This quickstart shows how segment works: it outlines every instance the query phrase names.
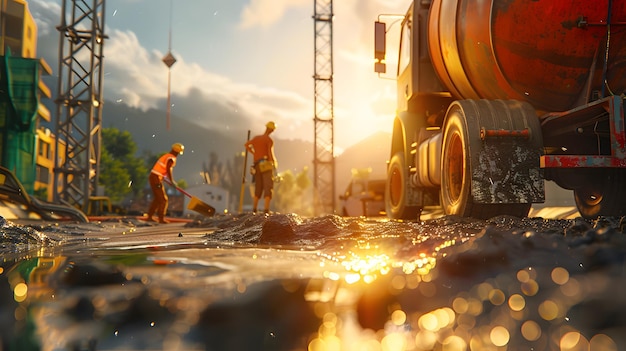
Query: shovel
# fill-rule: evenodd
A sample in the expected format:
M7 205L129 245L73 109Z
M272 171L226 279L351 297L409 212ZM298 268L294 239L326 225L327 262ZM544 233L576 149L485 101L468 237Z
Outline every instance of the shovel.
M181 188L177 186L175 186L176 189L185 195L190 198L190 200L187 206L188 209L196 212L205 216L212 217L215 213L215 208L208 204L193 196ZM174 186L170 180L166 178L164 178L170 185Z

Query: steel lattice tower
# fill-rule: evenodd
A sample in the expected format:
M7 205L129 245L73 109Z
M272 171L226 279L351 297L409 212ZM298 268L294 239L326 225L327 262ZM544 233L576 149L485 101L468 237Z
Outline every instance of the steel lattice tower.
M332 0L314 0L314 25L315 29L314 50L314 103L315 115L314 120L315 136L314 147L315 151L314 170L314 199L316 215L334 213L335 205L335 170L334 147L334 119L333 96L333 8Z
M103 64L104 24L105 0L63 0L62 6L61 25L56 28L60 31L59 49L58 90L57 107L55 175L54 197L56 202L69 204L80 208L86 212L89 202L89 197L96 194L100 161L101 135Z

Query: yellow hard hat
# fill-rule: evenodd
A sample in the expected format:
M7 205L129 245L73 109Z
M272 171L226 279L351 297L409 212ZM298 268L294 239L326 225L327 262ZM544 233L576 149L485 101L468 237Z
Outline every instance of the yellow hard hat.
M183 154L184 149L184 145L180 143L174 143L172 146L172 151L174 151L181 155Z
M273 130L277 129L276 128L276 124L272 121L271 121L266 124L266 128Z

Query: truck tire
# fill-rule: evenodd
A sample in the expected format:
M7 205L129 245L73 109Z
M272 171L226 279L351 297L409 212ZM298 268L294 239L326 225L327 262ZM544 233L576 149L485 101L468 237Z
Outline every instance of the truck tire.
M440 201L445 214L467 217L472 214L473 201L472 203L470 184L469 135L465 121L465 116L459 108L448 115L444 126L443 137L441 167L441 184Z
M407 169L403 153L396 153L391 159L388 168L387 180L385 190L385 207L388 218L395 219L416 220L420 211L420 206L410 206L406 204L407 196L408 168Z
M588 219L594 219L600 216L621 216L626 206L626 173L620 170L607 170L604 175L598 176L593 179L590 178L586 186L579 187L574 189L574 196L577 207L582 217Z
M440 202L445 214L486 219L500 215L509 215L519 217L526 217L531 207L531 203L477 203L473 201L471 185L472 181L471 174L473 165L478 163L477 157L478 152L469 152L473 149L478 151L483 145L478 132L473 133L469 132L468 124L479 122L481 117L472 110L466 111L462 108L463 104L458 104L449 111L444 124L441 165L441 181Z

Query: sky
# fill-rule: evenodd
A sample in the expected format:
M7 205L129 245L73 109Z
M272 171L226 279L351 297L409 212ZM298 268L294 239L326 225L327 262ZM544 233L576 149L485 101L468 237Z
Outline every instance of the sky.
M171 70L172 113L223 133L239 133L247 128L254 134L262 133L265 122L272 120L278 125L274 137L280 139L297 139L313 141L315 136L314 125L314 0L105 0L105 33L109 36L104 45L104 100L143 109L164 108L167 96L168 70L161 60L170 49L177 61ZM390 132L395 112L396 90L394 81L380 78L373 70L374 22L379 14L403 14L410 4L410 0L334 0L333 5L334 129L336 153L378 131ZM38 26L38 56L58 56L59 33L56 29L60 22L62 0L28 0L29 6ZM387 58L393 64L393 54Z

